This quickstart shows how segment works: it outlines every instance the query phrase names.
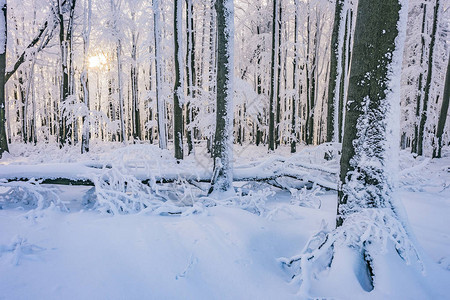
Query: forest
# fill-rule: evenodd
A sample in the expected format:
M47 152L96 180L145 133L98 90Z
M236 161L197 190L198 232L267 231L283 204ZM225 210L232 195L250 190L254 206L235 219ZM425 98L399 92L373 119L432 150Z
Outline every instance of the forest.
M450 2L443 0L0 0L0 228L0 279L0 289L7 299L125 299L445 299L450 293L450 224L447 217L450 212Z

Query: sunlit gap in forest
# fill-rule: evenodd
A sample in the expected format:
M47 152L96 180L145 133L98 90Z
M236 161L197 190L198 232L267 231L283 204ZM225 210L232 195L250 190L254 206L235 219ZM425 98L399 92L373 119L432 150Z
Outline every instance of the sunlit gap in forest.
M89 67L92 68L100 68L105 65L106 65L107 61L107 60L106 56L102 53L89 57Z

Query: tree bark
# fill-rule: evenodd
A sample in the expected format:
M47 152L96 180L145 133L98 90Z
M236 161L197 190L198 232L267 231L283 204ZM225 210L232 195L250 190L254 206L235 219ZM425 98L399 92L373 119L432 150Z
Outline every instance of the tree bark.
M434 15L432 29L428 59L428 63L427 76L424 89L424 96L422 110L418 132L417 151L417 155L423 155L423 148L425 128L426 122L427 120L428 102L430 95L430 91L432 78L433 64L434 49L436 37L438 17L439 7L439 0L436 0L434 11Z
M153 8L154 26L155 52L156 93L157 109L158 128L159 146L162 149L167 149L166 117L166 112L165 101L162 94L162 70L161 45L160 47L161 41L160 18L159 0L153 0L152 4Z
M278 20L277 15L277 0L273 0L272 30L272 39L271 62L271 77L269 101L269 120L268 147L269 151L274 151L275 147L275 136L274 138L275 130L275 112L276 110L274 106L276 102L275 99L276 78L275 72L277 65L276 58L277 46L277 42L276 38L277 34L277 24Z
M435 149L435 157L439 158L441 157L442 143L442 137L446 123L448 112L449 107L450 91L450 58L449 56L444 89L442 104L437 129L436 136L438 140L438 147L436 151Z
M276 66L277 70L276 104L275 139L275 147L277 148L280 144L280 140L281 130L280 126L281 120L281 95L280 97L281 89L281 62L282 56L281 58L282 51L281 47L282 27L282 0L278 0L279 2L278 18L277 23L278 21L277 39L278 43L277 44L277 55L278 57Z
M133 126L132 127L132 135L134 140L142 140L141 125L140 113L139 102L138 75L137 56L137 43L138 38L136 33L133 29L132 36L132 44L131 59L132 59L130 72L131 82L132 119ZM132 15L133 20L135 23L135 13L133 10Z
M5 88L6 80L5 76L6 66L6 55L7 33L7 3L6 0L1 8L0 21L0 83L0 159L4 152L9 152L6 131L6 111L5 109L6 105Z
M393 65L393 56L395 51L399 52L395 40L398 35L398 27L400 5L398 0L359 0L358 8L348 95L344 135L342 149L340 179L341 185L339 192L337 227L341 226L348 215L366 208L390 208L390 193L391 183L384 167L387 159L386 147L387 131L387 113L398 99L388 95L392 93L390 80L395 80L390 73L397 67Z
M173 93L174 101L174 117L173 115L174 123L174 150L176 159L183 159L183 109L182 107L184 91L182 81L183 75L183 69L180 65L182 64L182 49L181 45L182 41L182 37L181 33L182 29L182 0L174 0L174 50L175 80Z
M188 149L188 155L192 154L193 148L193 131L191 127L190 129L190 124L193 118L193 114L190 103L190 99L193 99L195 96L196 76L195 67L195 41L194 28L193 5L192 0L186 0L186 17L187 39L186 64L187 91L187 95L191 98L186 101L186 106L185 119L187 130L186 130Z
M59 107L60 108L59 123L59 145L61 149L68 141L69 135L69 130L66 117L64 111L67 99L69 95L69 78L68 61L67 63L68 55L68 43L65 36L64 20L63 11L61 0L58 0L59 5L57 10L58 14L59 34L59 43L61 54L61 73L62 77L61 84L61 91Z
M233 0L217 0L215 6L217 14L217 68L216 97L217 101L216 110L216 127L214 149L214 173L210 192L215 191L230 191L232 187L233 174L232 167L233 123L233 115L234 111L233 102L233 98L234 90L233 85L234 69L233 65L234 55L234 7Z
M298 0L294 0L295 9L294 26L294 48L293 71L293 85L292 90L293 88L294 93L292 97L291 118L291 153L296 153L296 124L297 110L296 106L298 99L298 95L296 91L297 87L298 77L299 79L298 72L298 63L299 57L298 48L298 40L299 18L300 18L299 13L299 5Z
M87 110L85 115L82 119L82 132L81 153L89 152L90 130L90 124L89 111L90 99L88 75L88 58L90 39L91 24L92 4L92 0L85 0L83 30L83 47L84 53L83 64L83 68L81 76L81 85L82 87L84 104ZM97 86L97 90L101 88Z
M415 114L416 118L414 121L414 136L412 144L412 150L411 148L412 153L418 153L418 142L419 130L420 114L421 102L423 94L423 72L420 72L418 79L418 87L416 99L416 105ZM423 2L423 14L421 30L421 47L420 66L422 69L424 60L425 50L425 30L426 26L427 4Z
M337 133L338 127L337 118L338 120L338 100L337 95L339 95L340 81L344 79L342 77L343 72L342 67L342 56L344 43L344 39L342 35L343 27L344 27L343 20L345 13L345 0L336 0L335 14L334 19L331 43L330 68L330 74L328 86L327 125L327 142L338 141Z

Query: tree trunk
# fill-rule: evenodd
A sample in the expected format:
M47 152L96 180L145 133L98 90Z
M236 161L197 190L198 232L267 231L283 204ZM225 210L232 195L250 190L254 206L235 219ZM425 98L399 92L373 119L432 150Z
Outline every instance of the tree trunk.
M342 55L341 62L341 67L342 75L340 81L340 85L339 92L336 96L338 97L337 126L337 141L342 142L344 127L345 111L345 100L347 96L348 88L347 80L349 71L349 69L351 45L350 41L352 25L352 10L348 9L346 14L345 23Z
M134 140L142 140L141 125L140 115L139 100L138 77L137 54L137 35L133 30L132 37L132 47L131 58L132 58L130 74L131 80L131 90L132 112L132 135ZM132 19L135 20L135 12L132 12Z
M273 106L276 104L275 93L276 84L275 71L277 67L276 57L277 49L277 24L278 20L277 15L277 0L273 0L273 5L272 28L272 39L271 62L271 81L270 85L269 106L269 127L268 147L269 151L274 151L275 147L275 136L274 138L275 130L275 114L276 108Z
M175 159L183 159L183 99L184 91L182 82L183 76L183 69L180 65L182 64L182 52L183 54L182 45L182 0L174 0L174 42L175 48L174 58L175 72L174 95L173 93L174 101L174 113L173 117L174 121L174 143Z
M442 143L442 137L446 123L448 112L449 107L450 91L450 58L449 56L444 89L442 104L438 124L436 135L436 136L438 140L438 145L437 152L435 149L435 157L439 158L441 157Z
M280 94L281 90L281 57L282 51L281 47L282 27L282 0L278 0L279 2L278 21L277 19L278 24L277 37L278 42L277 45L277 55L278 57L276 67L277 65L277 71L276 104L276 114L275 135L275 147L277 148L280 144L280 140L281 130L280 126L281 120L281 98Z
M87 110L85 115L82 119L82 134L81 153L89 152L89 143L90 139L89 132L90 125L89 110L90 112L89 106L90 98L88 80L88 58L90 39L91 23L92 5L91 0L85 0L84 10L83 35L83 68L81 76L81 85L82 87L84 104ZM97 90L101 88L97 86Z
M0 21L0 78L0 159L4 152L9 152L7 139L6 132L6 113L5 106L6 108L5 86L6 82L5 78L6 70L6 55L7 33L7 4L5 0L1 8Z
M330 70L330 75L328 85L328 101L327 124L327 142L338 142L337 130L338 132L338 97L341 84L340 84L343 79L342 61L342 57L344 50L344 38L343 34L344 24L344 17L346 13L345 8L345 0L336 0L335 14L332 34L331 43Z
M59 1L58 10L59 34L59 40L61 55L61 70L62 74L61 87L60 103L59 130L59 145L61 149L68 141L69 137L69 128L67 122L67 118L64 113L64 110L69 93L69 84L68 65L67 61L68 57L68 44L65 38L64 20L61 0L57 0Z
M234 92L233 85L234 69L233 65L234 55L234 7L233 0L217 0L215 5L217 14L217 78L216 89L217 93L216 120L216 127L214 149L214 173L210 192L215 191L231 191L233 178L232 165L233 127L233 114L234 110L233 103L233 96Z
M190 104L190 99L193 99L195 96L196 74L195 69L195 43L194 28L193 5L192 0L186 0L186 17L187 39L186 64L187 91L187 93L189 98L186 102L186 110L185 114L187 131L186 129L188 149L188 155L192 154L193 148L193 130L189 127L193 117L193 113Z
M418 153L418 139L419 131L420 113L421 101L423 94L423 72L420 72L418 79L418 87L416 99L416 104L415 115L416 119L414 121L414 137L412 143L412 150L411 148L412 153ZM424 59L425 49L425 30L426 26L427 4L425 3L422 4L423 10L423 14L421 32L421 49L420 64L420 68L422 68Z
M124 110L125 108L123 96L122 70L122 61L121 57L122 51L122 47L121 40L119 40L118 39L116 48L117 60L117 64L118 86L119 106L118 108L119 112L120 132L119 137L119 141L126 143L127 138L125 125Z
M293 85L292 90L293 88L294 93L292 97L291 118L291 153L296 153L296 119L297 115L296 106L298 99L298 95L296 91L297 87L297 82L299 81L298 66L299 55L298 50L298 40L299 18L300 18L299 13L299 5L298 0L294 0L295 9L294 26L294 48L293 71Z
M437 27L439 7L439 0L436 0L435 6L431 37L429 50L427 75L425 84L424 89L424 96L422 110L418 132L417 145L417 155L423 155L424 132L427 119L428 103L430 92L432 77L434 48L435 44Z
M400 5L398 0L359 0L349 86L341 162L340 180L342 185L339 191L337 226L341 226L349 214L368 208L391 208L390 198L392 185L384 167L389 158L386 148L390 146L397 147L394 141L386 147L386 141L389 137L387 132L388 112L397 105L391 86L391 80L397 80L400 66L394 65L393 60L394 55L398 56L401 49L397 49L395 41L397 37ZM390 73L395 70L395 74Z
M162 73L161 44L160 17L159 0L153 0L152 4L153 6L154 27L155 49L155 59L156 91L157 111L158 127L159 147L162 149L167 149L166 117L166 112L165 101L162 94Z

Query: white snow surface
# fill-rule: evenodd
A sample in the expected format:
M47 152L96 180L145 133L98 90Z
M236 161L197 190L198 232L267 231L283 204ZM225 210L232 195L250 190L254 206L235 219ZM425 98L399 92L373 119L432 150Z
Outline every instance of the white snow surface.
M13 205L7 201L6 186L0 187L0 299L305 299L299 293L300 285L280 263L280 258L294 256L300 253L310 238L320 230L324 221L331 230L334 226L337 192L321 190L317 187L290 192L267 185L261 184L252 187L259 210L252 212L247 206L221 203L213 206L202 203L186 213L172 215L152 213L117 215L102 214L82 204L92 187L58 186L41 185L57 194L68 210L61 210L57 204L39 208L34 208L19 201ZM328 299L448 299L450 290L450 148L441 159L414 158L409 152L401 152L399 186L394 196L403 204L413 238L425 267L424 273L413 264L408 265L396 254L393 246L388 244L385 252L380 253L375 276L375 290L367 293L360 284L361 270L352 248L337 251L334 268L317 271L321 275L309 282L309 296ZM131 166L138 152L142 160L153 156L152 164L160 164L161 173L176 172L176 162L171 156L170 150L160 150L144 145L130 146L93 144L89 154L80 156L77 149L68 147L60 149L42 145L35 147L13 144L10 149L16 155L5 155L0 161L0 177L7 175L7 170L23 170L23 174L29 176L45 164L64 175L77 173L83 166L95 173L100 169L88 167L94 165L118 164L121 159L121 166ZM290 156L288 148L281 147L268 158L265 147L235 147L235 168L247 169L257 166L266 171L268 164L262 166L259 161L280 161L284 159L297 165L320 166L327 171L336 171L336 163L320 162L313 154L318 152L316 148L299 149L300 154ZM190 173L207 174L212 166L208 156L202 149L197 149L195 159L192 155L179 165L180 170L191 169ZM244 189L244 182L238 185Z

